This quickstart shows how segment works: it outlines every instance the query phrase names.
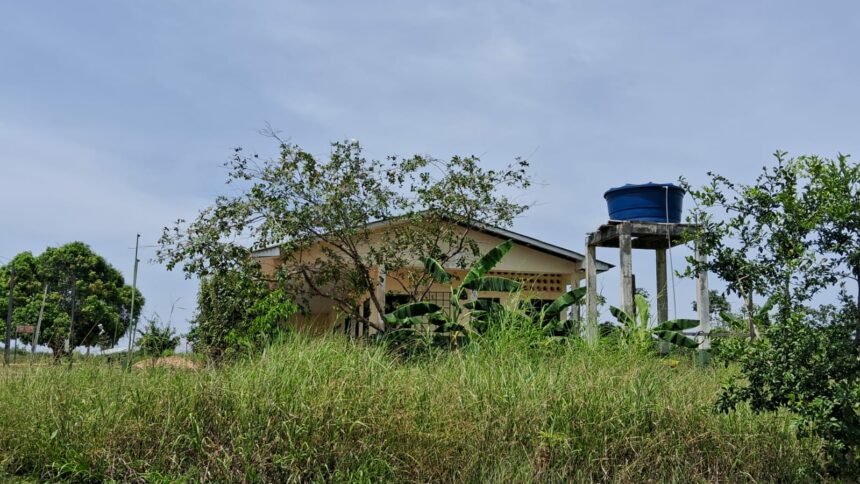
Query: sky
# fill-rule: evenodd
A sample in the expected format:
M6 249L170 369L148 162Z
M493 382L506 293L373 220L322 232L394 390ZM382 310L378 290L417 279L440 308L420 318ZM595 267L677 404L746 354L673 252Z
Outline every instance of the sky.
M139 287L146 298L145 315L157 314L185 332L194 309L197 283L150 261L162 227L179 218L190 218L226 190L223 164L236 146L271 156L278 146L259 132L268 125L311 152L325 154L331 140L360 139L369 157L422 154L443 158L457 154L479 156L488 167L502 166L519 156L529 159L535 184L522 198L535 205L512 227L517 231L582 253L585 235L607 220L603 191L627 183L676 181L681 175L698 186L712 170L740 181L751 181L776 149L832 157L840 152L860 155L857 114L860 110L860 43L854 30L860 21L860 4L849 1L812 2L790 1L481 1L363 2L221 1L0 1L0 262L26 249L35 253L76 239L88 243L131 280L135 234L141 233ZM653 293L653 254L639 251L633 256L637 282ZM677 316L690 315L695 283L676 279ZM618 302L618 269L600 276L600 287L611 302ZM599 258L617 264L617 251L600 248ZM671 252L675 269L683 268L684 248Z

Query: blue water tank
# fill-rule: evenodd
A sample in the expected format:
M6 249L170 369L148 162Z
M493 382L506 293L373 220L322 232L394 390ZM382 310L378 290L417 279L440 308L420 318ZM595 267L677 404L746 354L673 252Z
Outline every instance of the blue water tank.
M683 197L685 192L682 188L670 183L649 183L642 184L629 184L607 190L604 195L607 203L610 220L681 223Z

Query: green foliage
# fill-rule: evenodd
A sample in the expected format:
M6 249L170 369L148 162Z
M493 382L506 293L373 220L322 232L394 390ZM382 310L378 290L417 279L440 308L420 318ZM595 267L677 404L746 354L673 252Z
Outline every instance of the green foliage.
M579 321L574 318L561 318L562 312L571 306L579 304L584 300L586 293L586 288L580 287L567 292L561 295L548 306L541 308L541 310L531 316L534 321L543 331L545 335L554 338L562 338L579 337L580 333Z
M463 304L468 291L487 291L510 292L519 291L521 283L506 278L487 275L513 247L512 241L508 240L498 245L474 262L459 285L450 285L451 312L445 311L436 304L420 302L404 305L385 315L386 323L398 326L430 323L436 326L436 332L447 337L452 348L457 347L460 336L475 332L474 325L469 323L469 319L477 319L478 325L486 322L484 316L493 309L490 304L473 301ZM423 264L435 281L453 281L454 277L446 272L441 263L429 257ZM464 310L472 311L470 314L464 316Z
M682 361L673 369L657 358L604 347L591 351L580 345L535 345L534 326L504 330L500 321L492 332L457 353L443 352L405 361L378 345L359 345L338 337L309 338L293 333L255 359L193 372L158 368L127 372L104 365L78 364L73 371L50 367L33 367L0 374L0 472L29 476L41 482L732 482L820 482L817 439L794 437L788 413L756 414L743 407L729 415L713 413L711 405L728 370L703 371Z
M851 163L847 155L840 154L836 160L824 159L815 156L802 158L800 164L804 174L809 179L808 196L810 204L816 207L816 246L822 254L828 256L838 275L844 278L853 279L856 285L856 297L854 301L855 343L860 353L860 164Z
M732 380L718 400L717 408L724 411L735 409L740 402L747 402L755 411L770 411L788 407L797 417L797 427L804 435L811 434L825 438L834 471L856 476L860 468L860 372L860 362L853 350L851 338L851 314L841 322L828 321L824 326L817 325L822 321L809 321L798 315L768 327L761 338L751 342L739 360L744 378Z
M174 329L167 326L161 328L157 317L149 318L145 327L138 331L139 336L138 343L140 350L144 355L152 357L158 357L166 355L173 352L180 342L180 338L176 334Z
M132 289L126 285L121 273L84 243L74 242L58 247L49 247L41 254L35 257L29 252L20 253L9 263L0 269L0 309L5 317L8 298L8 282L13 272L16 281L13 305L13 325L36 325L42 304L44 286L48 288L39 343L48 346L59 356L69 335L73 305L75 318L71 343L72 348L83 345L88 347L99 346L106 348L115 345L141 313L145 301L139 290L135 297L135 309L133 317L129 315ZM31 335L22 335L21 339L27 344L31 341Z
M476 157L454 157L446 161L420 156L406 158L390 157L383 161L366 159L358 142L335 142L325 160L279 139L279 157L272 159L244 155L239 148L230 162L227 181L237 195L220 197L189 224L181 220L164 232L157 258L169 268L180 267L189 275L206 277L213 273L236 270L247 262L252 250L277 246L285 263L273 277L297 303L304 305L311 297L322 296L333 300L341 314L354 314L354 309L369 293L370 303L380 313L386 312L375 292L379 279L377 268L384 268L389 277L400 277L398 270L430 257L444 265L464 268L480 254L470 232L475 222L504 227L529 207L513 201L506 195L528 187L527 162L520 160L499 170L484 169ZM411 300L420 300L435 277L444 275L436 268L403 283L412 291ZM372 223L382 221L390 225L381 233L372 233ZM353 315L372 327L378 326L368 315ZM253 247L244 247L235 240L254 240ZM313 245L320 249L316 253L306 250Z
M710 269L727 281L729 290L745 297L751 307L754 295L764 296L768 302L761 308L746 307L747 316L754 327L763 328L762 339L748 343L736 342L726 348L729 357L740 360L743 378L730 383L718 405L726 411L745 401L759 412L787 408L799 415L799 430L825 438L834 471L857 475L860 443L860 431L858 387L860 380L860 219L860 167L841 154L836 161L809 155L787 160L785 153L777 152L775 166L766 168L752 185L736 184L716 174L704 189L689 191L698 205L691 218L703 226L696 234L697 245L712 260L692 270ZM840 308L810 307L811 298L825 290L841 289ZM741 327L740 319L726 312L721 317L732 327ZM857 284L857 297L853 302L846 294L846 284Z
M681 319L669 320L652 327L652 321L650 313L650 305L647 299L639 294L635 294L634 299L636 310L635 314L630 314L621 309L610 305L610 311L620 324L619 341L623 346L641 351L647 351L654 348L654 338L685 348L697 348L699 343L683 334L682 330L691 329L699 325L699 320Z
M710 184L698 190L685 186L695 203L687 219L700 227L693 236L699 250L709 258L704 265L692 257L688 258L690 276L706 269L726 282L727 290L745 299L751 294L774 298L783 314L787 314L834 281L830 260L817 256L815 248L817 207L809 202L808 189L809 181L802 176L801 159L787 159L784 152L776 152L776 165L764 168L753 184L738 184L712 172Z
M285 322L300 310L281 288L273 290L260 276L259 268L254 266L214 274L201 280L197 303L197 309L188 338L195 352L203 353L213 360L259 351L277 338L286 329Z

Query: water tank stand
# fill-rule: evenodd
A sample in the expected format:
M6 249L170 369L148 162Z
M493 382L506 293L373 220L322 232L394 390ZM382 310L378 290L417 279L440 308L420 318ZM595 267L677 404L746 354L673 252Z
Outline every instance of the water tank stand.
M656 257L657 313L658 324L668 320L668 299L666 251L675 246L683 244L698 227L691 224L611 220L586 236L586 276L587 298L585 336L588 343L592 345L596 344L598 334L596 248L600 247L619 248L621 280L621 308L630 314L634 312L634 286L632 270L632 249L654 250ZM700 352L703 363L707 361L710 344L710 320L707 272L698 273L697 286L697 307L700 324L699 330ZM704 255L697 251L696 256L699 261L704 262Z

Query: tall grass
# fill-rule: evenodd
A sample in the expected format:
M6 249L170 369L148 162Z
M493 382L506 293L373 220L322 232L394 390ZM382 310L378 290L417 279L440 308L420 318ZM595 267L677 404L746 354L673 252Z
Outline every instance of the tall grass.
M365 345L334 337L314 339L294 334L257 358L216 369L184 371L155 368L130 373L102 366L22 369L0 373L0 468L10 474L74 481L196 482L201 480L243 482L328 481L611 481L615 482L804 481L815 479L817 442L795 439L787 414L754 415L745 409L730 415L713 414L711 407L726 370L700 369L683 362L673 369L654 357L604 349L590 350L572 345L546 344L508 327L453 353L437 353L406 361L377 345Z

